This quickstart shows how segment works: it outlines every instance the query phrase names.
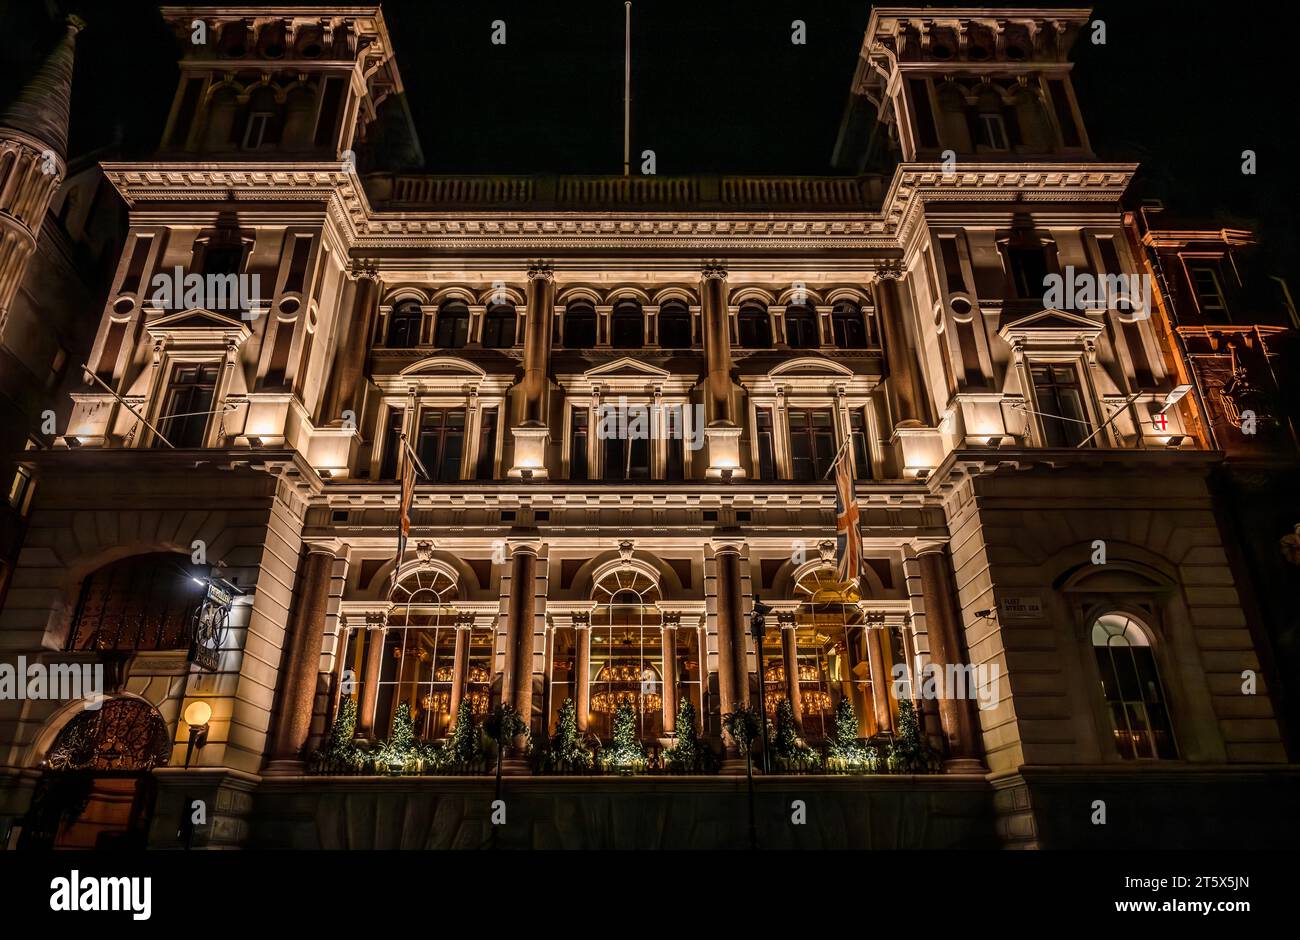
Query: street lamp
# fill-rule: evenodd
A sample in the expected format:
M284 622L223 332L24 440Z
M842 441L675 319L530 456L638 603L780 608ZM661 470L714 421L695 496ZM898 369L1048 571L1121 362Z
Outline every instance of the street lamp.
M200 700L194 700L184 711L183 719L189 727L189 734L185 760L185 768L189 767L192 752L197 745L201 749L206 742L208 731L208 723L212 714L211 706L207 702Z
M759 687L759 710L763 744L762 761L762 768L765 774L769 769L769 749L765 697L764 654L765 616L772 612L773 608L763 603L758 595L755 595L751 612L751 634L755 642L758 661L757 668Z

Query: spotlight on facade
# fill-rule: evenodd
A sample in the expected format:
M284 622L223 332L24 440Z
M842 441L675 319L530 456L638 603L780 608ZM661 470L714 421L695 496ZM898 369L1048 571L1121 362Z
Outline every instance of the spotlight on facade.
M1168 393L1159 412L1163 413L1175 405L1190 391L1192 386L1189 384L1179 384Z
M526 481L531 480L533 476L533 470L529 468L522 468L520 471L520 479Z
M720 470L721 479L725 481L730 481L733 479L735 468L733 467L722 467Z
M262 438L255 436L249 436L247 439L250 447L261 447L263 443Z
M1176 448L1180 446L1185 439L1185 435L1174 435L1167 440L1166 445L1169 448Z
M988 437L987 445L992 448L996 448L1000 446L1003 440L1002 435L996 435Z

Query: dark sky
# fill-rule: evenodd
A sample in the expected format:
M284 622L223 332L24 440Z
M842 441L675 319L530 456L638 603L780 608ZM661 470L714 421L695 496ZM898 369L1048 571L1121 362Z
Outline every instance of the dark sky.
M1296 121L1290 60L1268 36L1291 36L1300 14L1285 22L1278 6L1240 0L1231 5L1232 27L1223 26L1224 3L1123 0L1096 4L1094 16L1106 22L1107 44L1096 47L1085 34L1076 48L1076 87L1095 148L1102 159L1141 161L1144 168L1135 192L1159 195L1173 209L1214 224L1255 219L1286 270L1298 253L1293 221L1300 204L1290 166ZM388 0L383 6L430 171L443 173L622 172L622 0ZM633 11L633 154L653 148L661 176L698 172L826 174L871 4L838 0L635 0ZM50 25L59 10L77 10L90 24L79 40L72 140L74 153L107 142L120 124L128 155L143 156L157 142L174 90L176 53L152 2L125 0L0 0L0 96L6 97L55 35ZM1258 152L1258 175L1239 172L1244 148ZM807 45L790 44L793 19L807 23ZM491 45L491 21L507 23L507 44Z

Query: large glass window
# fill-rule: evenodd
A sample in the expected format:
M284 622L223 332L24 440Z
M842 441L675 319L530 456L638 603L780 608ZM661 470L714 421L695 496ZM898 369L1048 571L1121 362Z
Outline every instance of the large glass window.
M566 699L572 699L576 705L578 698L576 685L577 681L577 631L571 627L557 627L552 634L550 697L549 705L548 728L553 732L557 724L561 708Z
M1082 398L1082 392L1077 372L1071 364L1031 364L1031 373L1039 417L1044 436L1044 446L1066 448L1078 446L1090 433Z
M584 408L573 408L571 412L570 445L570 479L577 481L587 480L589 475L588 466L588 410Z
M871 480L872 476L865 409L861 408L855 408L849 411L850 421L850 429L855 470L855 480Z
M756 441L758 453L758 478L763 481L776 480L776 470L773 425L772 409L761 407L756 409Z
M207 429L210 421L219 368L217 363L179 363L173 367L161 418L158 425L159 431L176 448L200 448L205 446ZM161 440L156 440L155 446L165 447Z
M1153 653L1145 629L1129 616L1121 613L1108 613L1097 618L1092 627L1091 639L1101 679L1101 691L1110 716L1114 738L1119 752L1125 759L1173 759L1177 756L1164 695Z
M858 349L867 347L867 338L862 314L858 305L848 302L841 302L836 305L832 314L832 320L836 347L843 349Z
M1048 264L1046 250L1040 245L1028 246L1009 245L1006 250L1007 258L1014 289L1017 297L1025 299L1044 299L1046 291L1046 278L1048 273Z
M424 316L419 304L414 301L404 301L396 306L390 313L385 341L385 345L391 348L413 348L419 345Z
M591 616L590 699L591 715L588 728L604 741L612 740L614 714L621 702L631 705L637 717L639 738L644 742L661 737L663 733L662 711L663 695L662 619L657 603L660 594L654 584L642 573L629 568L612 573L598 584L594 593L595 607Z
M858 721L860 737L869 737L876 730L870 664L872 654L888 655L882 648L888 645L875 642L864 622L856 587L841 584L832 569L822 569L805 576L796 587L796 596L802 600L796 614L796 638L798 681L804 736L813 739L829 738L834 728L833 717L841 699L847 697L851 700ZM778 674L771 675L772 664L768 664L765 679L785 697L784 662ZM893 661L884 664L884 675L889 676ZM897 711L892 697L887 699L892 713ZM892 696L892 689L880 690L881 695ZM875 650L869 650L868 643L875 643Z
M380 479L388 480L397 479L398 463L402 445L401 438L405 416L405 410L398 408L390 408L387 413L387 418L384 430L383 449L379 471Z
M465 424L465 409L426 408L420 412L416 452L430 478L428 482L448 482L460 479L460 465L464 446Z
M587 349L595 346L597 341L596 328L596 317L594 309L587 302L576 302L568 305L565 311L563 322L563 346L572 349Z
M498 409L494 407L483 409L480 420L478 455L475 477L480 480L490 480L495 478L495 463L498 432L497 428L498 420Z
M790 409L787 414L789 420L792 478L801 481L818 481L823 479L829 470L836 453L833 414L829 409Z
M435 340L435 346L442 348L464 348L468 341L469 317L468 307L460 301L449 301L440 307L437 318Z
M1198 307L1203 314L1227 314L1227 307L1217 265L1203 263L1194 265L1189 268L1190 279L1196 296Z
M455 673L455 655L458 613L452 604L456 587L442 571L431 569L416 572L401 581L391 595L393 607L389 614L380 668L375 731L380 736L388 735L394 713L403 702L410 707L417 736L427 740L447 736L452 719L452 690L458 679Z
M678 703L689 700L694 706L698 723L703 715L702 704L702 660L700 646L700 632L697 628L687 627L678 627L675 631L675 667L677 683L677 692L676 699ZM682 729L675 729L678 734Z

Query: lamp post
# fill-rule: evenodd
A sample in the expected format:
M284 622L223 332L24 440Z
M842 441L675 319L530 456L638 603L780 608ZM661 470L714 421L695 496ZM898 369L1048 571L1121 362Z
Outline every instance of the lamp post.
M759 596L755 595L751 613L751 633L756 645L759 699L759 711L763 744L762 761L761 765L764 773L769 772L769 747L767 725L765 694L764 653L765 617L774 609L762 602Z

